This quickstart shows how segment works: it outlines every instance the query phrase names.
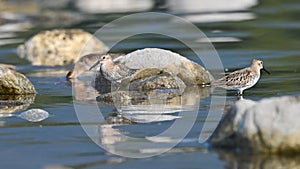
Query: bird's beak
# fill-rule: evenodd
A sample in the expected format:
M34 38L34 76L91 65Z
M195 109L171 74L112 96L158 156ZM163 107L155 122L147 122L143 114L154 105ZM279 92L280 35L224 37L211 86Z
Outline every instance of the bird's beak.
M264 70L266 73L271 74L270 72L263 67L262 70Z
M91 70L95 67L101 62L99 61L98 61L92 66L91 67L89 70Z

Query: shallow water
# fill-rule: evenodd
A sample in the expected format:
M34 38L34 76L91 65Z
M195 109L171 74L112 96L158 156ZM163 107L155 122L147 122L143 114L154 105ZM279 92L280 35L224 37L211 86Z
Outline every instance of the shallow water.
M90 106L95 103L73 101L72 87L64 78L70 66L63 67L31 66L28 61L19 58L16 53L16 47L39 31L55 28L81 28L93 33L101 26L128 13L116 13L125 10L129 10L128 14L137 10L135 9L169 12L191 21L203 31L213 43L225 68L231 71L247 66L253 58L259 58L263 60L266 67L272 74L268 75L264 73L257 85L250 89L245 91L244 98L252 100L260 100L267 97L300 94L299 77L300 65L299 16L300 3L295 0L283 1L269 1L259 2L254 6L250 8L246 5L235 7L230 6L230 3L218 6L214 9L206 11L189 1L184 4L174 7L170 1L156 2L148 0L143 6L132 9L125 9L115 5L110 7L111 13L103 13L105 9L97 12L88 5L82 6L84 21L79 18L73 22L62 24L58 21L48 22L42 19L30 19L33 17L16 18L12 16L0 25L0 62L16 65L18 70L26 75L34 84L38 93L33 104L28 108L39 108L50 112L49 118L44 121L36 123L29 122L17 116L6 117L0 118L0 150L1 168L42 168L46 166L58 164L75 168L141 168L199 168L244 168L262 162L266 168L271 166L280 167L290 162L297 161L295 158L279 160L275 157L264 157L265 161L256 162L257 160L250 158L210 151L205 143L199 143L198 139L209 109L211 101L211 96L198 98L195 102L199 111L196 115L192 113L187 113L175 107L175 112L167 114L164 118L172 118L184 115L182 122L195 122L187 136L174 148L160 155L148 158L134 159L115 155L106 151L94 143L87 135L81 126L73 105ZM135 140L125 139L123 135L141 138L149 137L161 132L173 124L175 120L157 118L156 122L131 124L123 121L119 124L106 124L105 120L86 124L94 133L95 138L109 149L118 153L137 153L134 146L146 143L143 139ZM202 64L191 50L177 41L168 37L148 34L132 37L115 46L111 51L118 52L127 52L146 47L158 47L171 50ZM159 151L169 144L173 143L173 138L159 138L161 147L138 150L141 155L147 155ZM115 114L116 110L112 105L100 104L100 109L104 117L110 117L114 120L118 119ZM209 129L203 133L211 133L220 116L212 113L212 117L207 123ZM110 45L113 40L124 33L122 29L111 32L117 36L100 38ZM66 11L79 12L74 1L68 3L61 9ZM234 103L237 99L234 91L228 91L226 99L228 104ZM195 35L185 31L180 37L197 41L201 47L201 40L194 39ZM159 25L153 24L153 29L163 30L172 28L168 22ZM99 115L87 108L86 113L92 117ZM220 100L222 91L216 90L215 94ZM227 11L219 15L214 14L214 10ZM144 120L158 117L139 117ZM136 28L125 30L134 33ZM281 162L281 165L274 165L274 161ZM58 9L53 3L52 10ZM31 4L32 10L37 7ZM21 114L21 110L13 114ZM212 3L206 6L214 6ZM256 0L250 2L255 4ZM217 105L213 108L218 109Z

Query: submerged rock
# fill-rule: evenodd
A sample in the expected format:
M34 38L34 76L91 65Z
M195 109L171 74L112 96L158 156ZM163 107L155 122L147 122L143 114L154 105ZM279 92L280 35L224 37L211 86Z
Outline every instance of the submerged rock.
M47 65L51 66L60 65L66 65L71 64L75 62L82 56L87 54L96 52L101 53L106 52L107 48L104 43L89 33L84 31L80 29L56 29L54 30L41 32L34 36L22 45L18 46L18 52L21 58L25 58L30 61L34 65Z
M300 96L286 96L282 97L264 99L260 101L256 102L248 100L242 100L237 102L226 115L211 138L210 143L216 147L223 147L238 148L243 151L252 152L261 152L278 154L300 153L300 124L298 120L300 107Z
M32 94L36 93L36 91L32 83L22 74L17 72L10 67L0 65L0 84L1 82L0 89L0 94L5 95L5 94L12 95L28 94Z
M31 122L39 122L44 120L48 118L49 117L49 113L46 111L42 109L32 109L28 110L24 112L23 112L18 116L21 117L23 119L24 119Z

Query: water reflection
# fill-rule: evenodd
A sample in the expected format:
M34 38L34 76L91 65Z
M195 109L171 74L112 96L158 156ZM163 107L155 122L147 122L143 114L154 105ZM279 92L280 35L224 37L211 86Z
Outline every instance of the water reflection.
M127 168L128 164L137 163L133 166L138 166L130 168L138 168L141 166L149 166L149 168L153 168L153 166L165 166L165 168L186 168L189 166L189 168L204 168L198 166L211 166L211 158L218 160L212 153L207 156L208 152L204 149L200 147L194 148L196 147L176 147L169 151L167 156L161 156L158 158L136 159L120 157L113 156L107 159L98 159L94 161L91 161L84 163L83 162L78 164L72 165L73 168L112 168L109 166L113 165L115 169L120 169ZM218 161L214 161L214 165L207 168L220 168L220 166L224 166ZM176 163L176 167L174 165L171 161L177 162L179 158L181 163Z
M186 86L180 94L170 96L169 92L173 90L164 90L168 92L155 92L151 93L151 97L136 99L132 99L136 97L126 97L131 94L138 98L142 95L137 95L132 91L123 91L113 90L112 98L107 100L104 99L98 100L100 111L107 109L103 103L108 103L116 109L111 113L100 112L106 117L97 121L97 114L93 113L93 117L85 118L86 121L81 121L81 123L90 136L95 142L103 147L110 152L128 157L146 156L150 156L164 152L180 142L190 130L197 118L200 104L200 100L209 97L214 104L210 105L210 102L204 102L205 112L209 112L204 122L200 136L201 143L207 139L214 130L218 123L222 115L224 108L225 93L223 89L213 89L209 87ZM98 83L101 86L94 82L92 76L80 76L79 79L71 79L73 86L75 100L91 103L95 103L95 99L100 97L104 98L109 96L111 88L110 84L103 85L103 81ZM238 100L244 98L233 96L228 98L227 108ZM160 124L159 128L155 127L155 131L147 127L151 128L157 124ZM83 108L82 114L86 114L89 109ZM97 125L86 125L83 123L96 123ZM169 129L173 130L170 132L164 132ZM98 89L94 88L98 85ZM165 96L167 93L168 97Z
M144 1L136 0L116 0L112 1L102 0L77 0L76 5L76 7L80 10L84 12L91 13L116 13L131 12L146 11L151 9L154 5L154 4L153 0L142 0Z
M111 86L110 82L106 80L103 76L99 76L98 73L92 72L84 72L83 75L78 78L70 79L67 80L72 83L73 95L74 99L78 101L95 101L96 97L97 97L101 94L103 94L111 92Z
M34 94L30 95L0 95L0 119L16 116L20 116L17 114L14 113L27 109L34 101L36 96L35 94ZM0 127L6 126L5 125L5 120L1 120L0 123Z
M247 154L242 154L231 151L221 150L223 151L219 150L216 152L220 155L219 156L220 159L225 161L226 163L226 167L224 168L231 169L254 169L258 168L263 169L271 169L269 168L275 169L279 169L286 168L293 169L300 168L300 157L298 156L280 156L272 155L252 154L253 155Z
M147 157L164 152L168 150L180 142L186 135L194 124L197 118L201 98L208 97L210 93L210 88L202 88L195 86L186 87L182 95L179 95L170 99L154 97L138 102L131 102L130 100L125 102L119 102L116 106L116 111L112 113L106 114L105 121L101 120L97 122L96 118L97 114L87 112L89 108L82 108L85 112L77 112L78 118L86 120L80 122L85 130L94 141L110 152L128 157ZM148 124L160 124L160 128L153 130L147 128L153 126ZM100 123L100 125L89 125L85 123ZM106 109L105 106L100 106L100 110ZM135 129L141 129L144 130L140 132ZM87 118L88 114L92 114L93 115ZM143 124L143 127L138 127ZM104 111L102 114L105 115Z
M117 106L117 111L124 117L134 122L139 123L143 123L158 122L174 120L182 117L175 113L187 111L198 111L197 107L199 103L201 98L208 97L210 92L210 88L199 88L195 86L193 87L186 87L182 95L178 95L174 97L170 98L164 96L159 93L157 98L157 96L148 97L148 99L136 104L114 105Z
M201 0L197 1L189 0L185 1L175 0L167 0L167 4L169 11L178 13L182 13L185 15L181 16L194 23L207 22L213 22L236 21L240 21L254 19L255 15L250 12L240 12L248 9L253 6L257 5L258 1L256 0L247 0L243 1L235 0L229 2L225 0ZM228 12L232 10L234 12Z
M205 14L201 14L187 15L181 16L184 18L194 23L201 23L206 22L204 23L211 22L227 22L232 21L236 22L241 21L255 19L256 16L252 13L246 12L236 12L232 13L223 13Z
M34 102L35 98L36 95L34 94L30 95L0 95L0 117L8 117L13 116L13 113L26 109Z
M167 5L169 10L173 12L187 13L204 12L210 12L231 11L237 11L249 9L249 8L254 6L257 5L258 1L256 0L242 0L244 1L237 0L233 0L229 1L225 0L200 0L196 1L192 0L184 0L186 1L178 0L167 0Z

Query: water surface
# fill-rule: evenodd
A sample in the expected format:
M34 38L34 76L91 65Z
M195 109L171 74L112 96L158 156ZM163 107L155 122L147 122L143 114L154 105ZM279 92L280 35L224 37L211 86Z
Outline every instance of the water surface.
M28 108L40 108L50 112L50 117L44 121L37 123L29 122L16 116L0 118L0 150L1 168L40 168L50 165L58 164L80 169L85 168L148 168L237 168L255 163L255 159L238 157L238 155L227 155L214 151L208 150L206 145L198 142L199 135L205 121L210 104L210 96L200 98L199 111L196 117L191 114L185 114L185 118L196 121L189 133L176 147L163 154L149 158L134 159L117 156L106 151L94 143L83 130L77 118L73 105L72 86L65 82L64 77L70 67L60 67L32 66L28 61L19 58L16 52L16 47L38 32L54 28L81 28L92 33L104 24L129 13L140 11L160 11L175 14L192 22L204 32L212 42L218 53L225 69L231 71L248 66L252 59L259 58L263 60L266 67L272 74L268 75L264 73L257 85L250 89L245 91L244 98L252 100L260 100L267 97L289 95L299 95L300 69L299 57L300 53L299 28L299 14L300 3L295 0L283 1L250 1L247 5L243 4L237 7L231 4L218 5L214 10L212 3L206 11L189 1L184 4L174 6L172 1L146 1L142 5L136 4L129 0L133 7L128 9L119 4L112 5L99 11L92 6L92 1L85 4L68 1L59 9L53 4L42 4L51 10L68 11L75 12L78 17L69 19L64 18L64 22L55 20L46 22L41 16L35 14L40 5L31 4L27 15L18 13L24 10L9 11L16 15L1 14L0 27L0 62L14 65L32 81L38 91L34 103ZM96 132L99 136L100 142L105 144L110 148L114 148L126 143L120 135L124 133L129 136L140 137L151 136L160 132L172 124L174 120L148 122L133 124L129 123L113 124L100 123ZM126 40L112 48L114 52L128 52L147 47L158 47L171 50L201 64L201 62L190 49L172 38L155 35L140 35ZM103 114L106 118L117 116L115 107L101 103L100 107ZM227 91L227 104L231 104L237 100L234 91ZM281 165L295 160L294 158L281 161L274 157L264 157L270 164L276 161L282 162ZM179 36L199 42L199 49L201 49L201 39L193 39L194 35L186 32ZM160 25L152 25L156 29L169 29L169 22ZM218 120L211 120L208 124L214 125ZM124 151L130 151L130 147L123 147ZM115 34L124 33L120 28ZM103 41L109 41L109 37L103 37ZM180 112L169 114L171 118ZM130 30L125 30L135 32L134 27ZM269 167L266 163L262 167ZM20 110L14 114L20 114ZM141 153L150 153L145 151Z

